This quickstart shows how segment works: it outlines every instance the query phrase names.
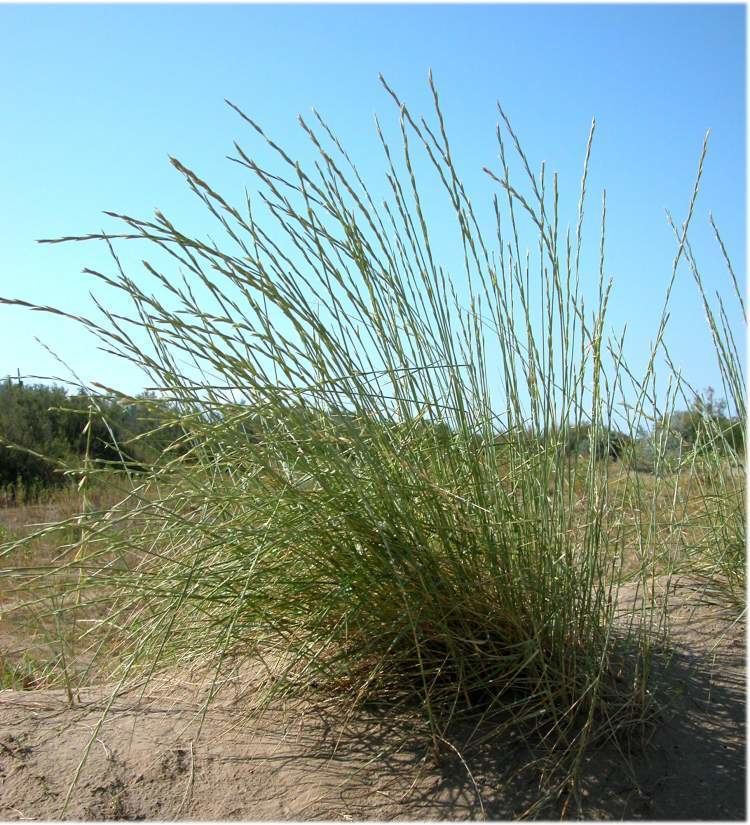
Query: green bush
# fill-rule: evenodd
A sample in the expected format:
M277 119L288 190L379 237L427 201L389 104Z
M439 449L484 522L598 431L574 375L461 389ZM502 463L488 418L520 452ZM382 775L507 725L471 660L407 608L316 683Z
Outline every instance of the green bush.
M21 384L8 381L0 385L0 487L13 488L20 484L27 488L55 486L64 482L63 476L58 472L59 464L73 459L75 452L74 441L71 437L69 417L54 411L68 401L65 391L58 387L27 387Z
M176 414L169 406L159 402L153 395L145 394L124 404L102 396L71 395L61 386L33 385L7 380L0 384L0 486L6 498L26 502L34 500L48 490L70 482L70 472L80 469L82 459L86 459L91 467L138 467L151 460L176 442L183 433L179 426L170 423Z
M657 432L643 435L633 440L630 446L626 451L627 459L631 467L637 471L653 473L657 475L676 472L681 466L684 451L683 442L677 434L670 432Z
M665 430L681 439L683 445L697 452L704 453L711 451L725 453L730 450L739 455L744 454L744 425L740 418L726 416L726 401L715 401L713 388L709 387L703 394L696 394L690 409L672 412L668 417L663 418L657 425L657 430Z
M633 443L631 437L623 433L605 428L598 430L595 438L593 451L595 458L600 459L608 458L612 460L619 460L627 454ZM567 431L565 439L565 453L570 456L590 456L592 452L592 442L591 427L587 425L571 426Z

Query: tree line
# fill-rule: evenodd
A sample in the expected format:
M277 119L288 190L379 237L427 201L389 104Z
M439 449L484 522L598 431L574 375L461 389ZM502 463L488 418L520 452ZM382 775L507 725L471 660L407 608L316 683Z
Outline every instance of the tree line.
M80 467L83 460L88 459L92 466L107 466L136 469L172 444L181 433L170 423L166 408L156 404L153 394L143 393L128 402L105 396L71 393L62 386L34 384L8 379L0 383L0 488L5 499L16 500L23 491L23 499L27 501L52 488L63 486L72 480L65 468Z
M138 469L150 463L183 435L176 409L147 391L129 400L69 392L63 386L34 384L9 379L0 383L0 489L5 499L16 500L21 490L24 500L33 499L45 491L71 482L65 468L80 468L85 459L91 466ZM593 451L597 458L629 459L646 469L650 462L646 453L657 437L666 438L669 451L731 449L739 453L744 452L744 426L737 418L727 416L725 402L717 401L711 388L696 398L688 410L678 411L656 424L653 432L636 437L600 429L595 436L587 425L569 428L563 448L568 455L588 455ZM436 443L450 434L440 430L441 425L435 425ZM252 425L246 419L243 432L251 438ZM330 423L342 423L334 414Z

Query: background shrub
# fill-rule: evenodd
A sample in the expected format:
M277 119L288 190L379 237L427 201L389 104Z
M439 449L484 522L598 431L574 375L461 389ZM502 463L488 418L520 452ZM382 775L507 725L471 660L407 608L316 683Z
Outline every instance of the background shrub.
M48 489L62 486L71 479L65 471L80 467L82 459L88 458L94 467L125 466L136 469L175 443L183 433L180 427L170 423L174 410L147 392L126 403L120 403L112 398L84 394L72 395L64 387L25 383L8 379L0 384L0 486L6 499L28 501L36 499Z

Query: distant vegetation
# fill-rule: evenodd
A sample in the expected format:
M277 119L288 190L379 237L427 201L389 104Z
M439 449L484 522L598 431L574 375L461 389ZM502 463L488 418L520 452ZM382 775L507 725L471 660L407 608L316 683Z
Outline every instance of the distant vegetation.
M44 492L70 482L71 476L65 469L80 468L82 459L88 459L94 466L138 470L176 442L183 431L171 423L170 409L147 391L124 403L109 397L70 393L60 386L49 386L6 380L0 384L0 488L4 502L24 503L38 499ZM652 433L634 437L601 427L594 436L589 425L569 426L560 445L568 457L593 455L598 459L625 460L637 469L649 470L653 465L654 441L660 438L666 446L666 453L676 458L684 451L693 450L703 453L730 448L740 454L744 449L742 425L738 420L727 416L725 402L714 400L714 390L709 387L704 395L696 397L690 409L676 412L659 422ZM451 431L443 424L428 426L436 445L451 440ZM346 431L348 423L346 412L331 413L329 426L320 428ZM246 433L252 430L251 414L242 417ZM497 444L504 442L502 434L495 439ZM346 438L340 438L341 446L346 444Z
M682 444L701 453L731 450L740 455L745 450L743 422L737 417L727 416L727 403L723 400L715 399L714 389L709 386L703 395L696 395L689 410L675 412L660 421L657 429L667 431L679 439Z
M167 409L157 404L154 396L145 392L126 404L108 397L69 393L65 388L5 380L0 385L0 489L3 501L23 503L33 501L47 491L71 483L71 474L65 470L80 469L83 460L88 459L92 467L127 467L137 470L144 462L148 462L178 438L182 431L169 425Z
M660 418L650 431L642 431L634 436L603 428L593 435L590 426L583 425L569 428L566 435L565 448L568 455L590 456L592 451L597 459L623 460L635 469L649 472L654 469L654 458L659 452L665 467L677 470L684 456L713 454L718 456L730 453L740 457L745 452L744 424L740 418L727 415L727 403L716 399L713 387L708 387L703 394L695 394L689 409L674 411Z

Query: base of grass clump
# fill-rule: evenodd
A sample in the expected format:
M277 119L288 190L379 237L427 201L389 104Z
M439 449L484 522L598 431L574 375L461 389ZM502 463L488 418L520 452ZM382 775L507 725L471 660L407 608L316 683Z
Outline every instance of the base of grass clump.
M647 700L641 659L643 654L632 642L610 643L611 650L593 650L591 645L569 643L563 651L547 651L534 636L507 633L487 622L469 627L465 624L454 625L440 634L430 627L417 628L418 645L393 645L377 657L369 644L363 651L352 646L309 661L299 669L306 675L290 681L299 690L311 683L318 691L335 696L341 689L354 704L399 706L422 712L427 723L438 728L456 721L486 721L495 724L504 718L516 726L526 719L534 719L534 727L550 719L564 726L589 717L597 721L627 713L632 721L643 716Z

